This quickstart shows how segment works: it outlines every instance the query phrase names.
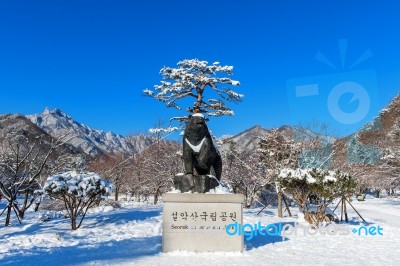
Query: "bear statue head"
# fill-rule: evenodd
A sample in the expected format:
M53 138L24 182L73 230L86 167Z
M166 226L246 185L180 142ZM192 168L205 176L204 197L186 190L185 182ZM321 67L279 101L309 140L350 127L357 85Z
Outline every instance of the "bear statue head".
M184 132L184 138L186 138L191 141L201 141L202 139L210 134L208 128L206 124L207 119L205 119L203 115L199 113L195 113L197 114L190 115Z

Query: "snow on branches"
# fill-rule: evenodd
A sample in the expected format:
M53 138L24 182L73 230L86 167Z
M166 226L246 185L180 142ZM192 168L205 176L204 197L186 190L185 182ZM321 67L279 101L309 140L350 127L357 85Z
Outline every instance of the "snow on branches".
M97 174L92 172L82 173L78 173L75 171L69 171L63 173L52 176L48 178L44 186L44 190L48 193L53 195L64 192L66 193L73 194L78 197L81 197L84 202L88 201L91 196L95 195L99 197L110 194L112 190L112 185L108 181L103 179Z
M301 187L307 186L310 193L317 195L320 197L330 197L334 198L342 195L353 194L355 186L355 182L349 174L338 170L334 171L330 170L316 168L300 169L302 168L295 169L285 168L280 170L277 180L284 187L290 190L292 186L293 187L298 187L301 182Z
M312 176L317 176L321 177L320 181L323 183L330 182L336 182L337 180L336 176L338 173L334 171L330 170L324 170L313 168L315 169L299 169L301 168L296 169L284 168L285 169L281 169L278 178L289 178L304 179L308 183L316 183L317 179ZM341 173L342 178L348 177L348 175Z
M204 113L210 116L219 116L226 115L230 116L235 113L225 105L224 101L235 102L241 101L244 96L232 90L229 85L236 86L240 85L239 81L233 80L223 75L232 76L233 66L221 66L219 62L215 62L209 66L207 61L201 61L197 59L191 59L177 62L178 68L164 67L159 71L163 78L160 85L155 85L155 91L148 89L143 90L145 95L150 96L160 101L165 103L167 107L172 107L180 110L182 109L177 103L178 100L188 97L191 97L195 99L193 107L190 107L186 110L192 113ZM217 95L219 99L203 99L205 88L211 88ZM217 88L219 84L224 84L228 85L224 88Z
M88 209L96 204L104 197L110 195L114 186L108 181L97 174L92 172L78 173L75 171L70 171L48 177L43 189L46 194L50 196L63 201L69 215L71 222L71 226L73 230L78 229L82 223ZM77 224L76 220L79 215L82 215L79 223Z
M326 209L328 205L332 203L337 197L348 196L353 194L356 186L355 180L348 174L338 170L334 171L316 168L300 169L301 168L295 169L285 168L280 170L280 172L276 180L283 189L283 190L291 195L305 215L305 219L309 222L317 225L325 220ZM311 197L317 200L312 204L317 206L317 213L312 215L313 209L308 201Z
M177 127L173 127L169 126L168 128L153 128L149 129L149 133L152 134L169 133L175 132L176 131L180 129Z

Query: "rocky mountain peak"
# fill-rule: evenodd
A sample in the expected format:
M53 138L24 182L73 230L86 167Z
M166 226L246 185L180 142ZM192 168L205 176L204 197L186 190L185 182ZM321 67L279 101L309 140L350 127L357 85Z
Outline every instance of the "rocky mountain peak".
M72 117L68 115L60 109L52 109L46 108L43 113L26 116L31 122L35 124L53 137L58 138L66 134L75 137L69 141L69 144L81 149L86 153L90 155L95 155L103 153L132 152L137 152L141 151L148 141L144 139L140 140L140 138L136 140L137 137L124 138L123 136L110 132L105 132L101 130L93 129L86 125L76 122Z

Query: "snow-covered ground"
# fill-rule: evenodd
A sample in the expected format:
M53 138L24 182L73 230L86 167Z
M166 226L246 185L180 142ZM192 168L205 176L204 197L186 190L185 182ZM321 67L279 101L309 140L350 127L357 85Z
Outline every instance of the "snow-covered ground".
M162 204L154 206L141 203L124 203L122 209L114 209L110 206L97 208L86 217L81 228L75 231L70 230L69 220L58 218L45 222L38 220L38 213L30 212L21 225L17 224L9 227L0 226L0 265L208 265L357 265L399 265L400 241L398 237L400 226L400 198L368 199L363 202L353 201L353 204L368 223L361 223L357 215L348 205L351 229L365 225L369 227L376 226L383 228L383 235L358 235L352 233L348 235L323 235L305 236L301 234L283 239L279 236L257 236L247 242L244 253L200 253L182 252L162 253ZM292 208L294 218L287 217L280 219L276 217L276 209L269 209L257 216L259 209L245 210L244 223L257 223L268 224L281 222L290 223L297 221L296 208ZM0 208L4 209L4 199L0 204ZM4 223L4 215L0 222Z

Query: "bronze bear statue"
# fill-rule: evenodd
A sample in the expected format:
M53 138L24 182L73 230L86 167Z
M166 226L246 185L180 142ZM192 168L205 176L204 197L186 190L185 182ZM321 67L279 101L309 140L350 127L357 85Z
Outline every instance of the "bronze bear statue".
M204 193L207 192L211 189L217 187L221 178L222 170L222 160L219 152L213 141L210 133L206 124L206 121L202 114L194 114L189 116L184 133L183 140L183 156L185 171L185 175L180 177L183 179L187 179L182 182L176 181L174 186L184 192L188 191ZM194 169L198 175L194 176ZM215 178L209 176L211 175L215 177Z

